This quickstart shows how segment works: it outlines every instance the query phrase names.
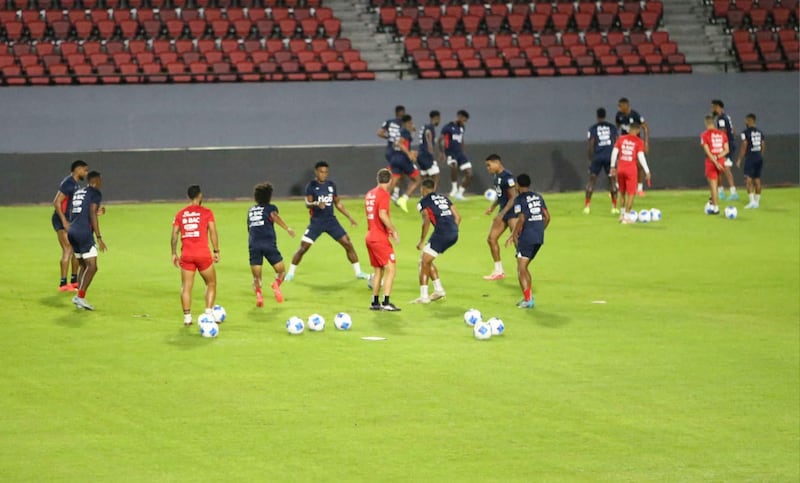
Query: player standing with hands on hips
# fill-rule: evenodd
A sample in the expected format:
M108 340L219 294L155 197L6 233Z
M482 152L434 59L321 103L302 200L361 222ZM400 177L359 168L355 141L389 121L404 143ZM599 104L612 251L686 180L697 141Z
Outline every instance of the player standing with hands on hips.
M99 172L93 171L87 175L88 186L78 190L72 195L70 223L67 236L75 256L79 260L78 283L78 292L72 301L78 309L94 310L93 306L88 303L85 298L86 293L98 269L97 264L97 246L102 252L107 250L100 231L98 216L100 214L102 197L100 190L102 186L102 179ZM97 244L95 244L95 235L97 239Z
M373 299L369 310L382 311L400 311L401 309L392 304L390 298L396 271L396 258L390 238L397 242L399 241L399 235L390 218L390 210L391 198L389 194L392 178L392 173L387 169L380 169L377 174L377 186L368 192L365 197L365 209L368 226L368 230L365 241L374 273L372 280ZM383 288L383 301L378 300L381 288Z
M620 192L622 196L623 208L619 219L622 224L630 224L634 223L628 217L628 213L631 213L637 186L638 170L640 165L649 184L652 177L646 160L644 143L639 136L641 126L637 123L630 125L630 133L620 137L615 144L611 156L611 167L610 176L616 175Z

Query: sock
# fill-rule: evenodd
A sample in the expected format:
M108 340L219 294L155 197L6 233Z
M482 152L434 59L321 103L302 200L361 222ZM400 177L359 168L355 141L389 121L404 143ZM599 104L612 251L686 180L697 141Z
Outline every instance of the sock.
M754 193L750 193L748 194L750 202L755 202L755 195Z
M731 194L735 194L736 192L736 188L735 186L731 186L730 188L730 192Z
M77 274L72 274L70 278L70 283L74 284L77 283Z
M192 321L192 315L189 313L184 313L184 323L191 323Z
M504 273L502 262L499 261L494 263L494 272L497 273Z
M58 285L62 286L66 285L67 281L67 279L66 277L62 277L61 279L60 277L60 284Z
M625 207L621 208L621 214L623 218L625 216L627 212L625 208L623 208Z
M590 197L586 197L585 200L585 207L589 207L590 205L591 199Z
M79 290L78 293L78 297L81 298L85 298L86 292L86 290Z
M643 183L638 183L637 186L637 191L643 191Z
M459 186L457 190L457 194L459 195L463 195L465 191L465 188L463 186Z
M259 287L255 289L255 293L258 295L262 295L262 289L263 288Z
M378 295L373 295L372 305L378 305L380 304L379 297Z
M358 262L352 264L355 274L358 275L362 272L361 271L360 263Z
M532 297L531 290L531 288L530 287L524 290L523 289L524 300L526 301L530 301Z
M433 280L433 284L434 288L435 291L444 293L444 292L443 286L440 279L435 279L437 280Z
M284 281L279 278L276 278L274 282L279 287L281 286L283 282Z
M718 193L720 194L724 193L724 188L721 186L719 186L718 189Z
M451 192L450 192L452 196L458 192L458 184L457 182L453 182L452 185Z
M294 275L295 271L296 271L297 265L292 264L291 263L287 274Z
M214 316L213 315L213 309L211 308L206 308L205 311L206 314Z
M389 305L390 303L390 297L388 295L384 295L383 301L383 305Z
M393 194L396 196L398 196L400 191L400 189L399 187L395 187L394 189L393 187Z
M758 203L760 202L761 195L760 194L756 194L755 197L755 202Z
M429 295L428 290L428 286L426 285L421 285L420 288L420 297L423 298L428 298Z

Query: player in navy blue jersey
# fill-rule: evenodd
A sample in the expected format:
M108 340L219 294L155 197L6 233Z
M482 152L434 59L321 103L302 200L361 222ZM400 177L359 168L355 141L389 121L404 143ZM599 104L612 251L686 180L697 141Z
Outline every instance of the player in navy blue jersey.
M649 127L645 121L644 117L636 111L631 109L630 102L628 99L623 97L618 100L618 110L615 120L620 135L629 134L631 126L638 123L641 127L640 135L644 142L644 150L645 154L649 154ZM637 187L637 196L645 196L644 187L644 182L646 174L640 166L637 166L637 173L638 180Z
M427 179L422 182L422 198L418 204L417 208L422 217L422 227L420 239L416 247L418 250L422 250L419 272L420 297L412 302L426 304L446 296L437 268L434 264L434 260L457 242L461 217L456 208L447 196L435 192L435 182L431 179ZM425 240L432 224L434 228L433 233L426 244ZM428 284L432 281L434 289L433 293L429 295Z
M718 99L711 100L711 110L714 117L716 128L722 131L727 135L729 146L729 153L735 153L736 141L735 132L731 118L725 113L724 102ZM728 184L730 195L729 199L735 201L740 199L736 190L734 178L731 169L733 165L732 155L726 158L723 164L725 179ZM725 200L724 189L720 181L718 188L718 196L720 200Z
M402 119L402 127L400 132L400 136L395 144L390 163L390 169L392 173L392 178L391 187L393 191L398 185L403 176L407 176L411 182L407 188L406 192L395 200L396 204L405 212L408 212L407 204L409 197L418 188L420 180L420 173L414 162L417 158L417 152L411 149L412 133L415 129L411 115L404 115Z
M282 256L277 247L277 239L274 225L276 224L285 230L291 237L295 237L295 231L286 224L279 214L277 207L271 203L273 188L270 183L260 183L254 187L254 199L256 204L249 209L248 214L249 256L254 289L256 294L256 307L263 307L262 280L262 268L265 257L275 271L276 276L275 280L271 285L277 303L283 302L281 286L285 276L285 267Z
M487 171L493 176L493 187L496 193L496 199L484 213L491 216L499 206L499 212L494 216L487 239L490 248L490 252L494 262L494 269L490 275L484 276L484 280L499 280L504 279L505 275L501 259L500 248L498 241L507 227L513 232L517 217L513 212L513 203L517 193L515 178L512 173L505 169L500 156L496 154L491 154L486 159L485 163Z
M88 303L85 298L86 293L98 269L97 264L98 246L101 252L108 250L100 231L98 217L101 206L102 196L100 189L102 185L102 179L100 173L93 171L87 174L88 186L78 190L72 195L70 214L70 223L68 231L68 239L71 245L75 256L79 259L78 290L77 295L73 297L72 302L78 309L94 310L93 306Z
M89 170L87 163L81 160L77 160L72 163L70 173L62 180L52 203L54 208L51 221L61 248L60 269L61 279L60 277L59 291L77 291L77 276L79 268L78 259L73 256L72 248L68 240L67 233L69 226L69 217L71 206L72 196L81 186ZM70 265L72 269L70 283L66 283Z
M588 139L589 179L586 186L584 214L590 214L590 205L594 187L598 176L602 170L608 177L608 185L611 197L612 205L611 214L620 214L617 205L617 182L610 174L611 153L617 138L617 130L616 126L606 121L606 108L598 108L596 112L598 121L588 129Z
M315 178L306 186L305 193L306 197L305 203L310 213L310 222L302 238L301 245L293 257L288 272L285 277L284 281L291 281L294 277L296 269L305 254L321 234L326 233L341 244L345 251L357 278L362 279L369 279L368 275L362 272L357 254L350 238L335 216L334 207L349 220L352 227L357 226L357 222L348 212L339 198L335 183L329 180L329 164L323 160L315 164Z
M534 303L532 292L531 274L528 266L536 256L544 242L544 232L549 224L551 218L544 199L540 194L530 190L531 180L527 174L522 174L517 177L519 194L514 202L514 212L518 218L516 226L506 244L515 243L517 250L517 264L519 283L523 293L523 299L516 305L520 308L534 308Z
M394 152L394 148L395 144L400 137L400 133L402 126L402 118L406 113L405 107L401 105L397 105L395 108L395 117L387 120L382 124L377 133L378 137L386 140L387 144L385 154L386 163L391 164L391 158ZM392 194L392 199L395 200L399 197L399 187L396 187L394 192Z
M469 119L469 114L464 110L459 110L455 120L445 125L441 131L441 136L439 139L440 159L447 162L451 170L451 177L452 185L450 196L457 200L463 200L465 191L469 186L472 176L472 166L467 156L464 151L464 144L465 126ZM463 172L463 177L459 185L459 171Z
M423 179L429 178L433 179L435 184L438 185L439 176L440 170L437 162L436 147L435 138L436 140L436 129L440 122L440 111L434 110L429 112L429 123L423 126L419 133L417 161Z
M749 203L744 207L747 209L759 208L761 193L761 175L763 164L763 157L766 147L766 141L764 133L756 127L756 115L751 113L746 116L745 121L746 128L741 135L742 144L736 164L740 168L744 159L744 171L749 199Z

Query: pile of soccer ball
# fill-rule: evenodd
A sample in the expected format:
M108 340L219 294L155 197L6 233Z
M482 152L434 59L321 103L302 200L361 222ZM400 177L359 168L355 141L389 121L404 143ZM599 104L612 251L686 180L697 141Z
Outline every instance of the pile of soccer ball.
M307 326L310 331L316 332L320 332L324 330L325 325L325 321L324 317L318 314L311 314L305 322L301 317L294 316L288 319L285 326L288 333L292 335L301 335ZM337 313L334 318L334 325L336 329L345 331L350 329L352 325L352 320L349 314L345 313Z
M493 317L484 322L481 312L476 309L472 308L464 313L464 320L466 324L472 328L474 337L479 340L487 340L494 336L499 336L503 334L505 329L504 322L499 318Z
M724 210L724 214L727 219L736 219L738 215L738 209L734 206L727 206ZM719 213L716 208L712 205L710 201L705 204L704 210L705 214L710 215Z
M225 321L227 317L224 307L219 305L215 305L212 310L212 315L204 313L199 316L197 320L201 336L208 338L215 338L219 333L219 324Z
M661 211L656 208L652 208L648 210L642 210L638 212L634 211L627 213L627 217L629 221L634 222L644 223L655 222L661 221L662 217Z

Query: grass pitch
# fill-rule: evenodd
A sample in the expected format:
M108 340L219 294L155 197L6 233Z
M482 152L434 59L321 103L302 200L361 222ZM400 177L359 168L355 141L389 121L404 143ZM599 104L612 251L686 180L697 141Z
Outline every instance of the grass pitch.
M110 205L100 224L110 251L99 258L100 271L87 297L97 311L76 311L68 294L56 293L58 249L47 206L0 208L0 246L6 258L0 278L3 313L0 437L0 478L4 481L786 481L800 479L800 248L800 189L766 190L760 210L740 210L736 221L702 215L704 192L652 192L637 205L662 209L663 222L621 227L609 213L606 195L597 193L592 216L583 216L580 193L545 196L553 217L544 247L533 264L536 310L516 310L519 291L514 275L501 282L483 281L492 266L485 240L490 221L481 198L458 205L464 217L460 242L438 262L448 299L428 306L407 305L417 294L416 269L419 216L392 210L401 233L398 280L393 298L404 310L396 314L368 312L369 294L363 281L356 281L341 247L323 237L300 264L296 280L283 286L287 302L255 309L247 258L246 203L206 202L215 211L221 239L218 299L230 316L217 340L201 339L195 326L183 329L179 298L179 272L170 264L169 231L178 204ZM486 342L475 341L461 316L470 306L506 321L506 334ZM283 322L293 314L304 318L317 311L329 321L325 332L288 336ZM283 216L300 234L308 221L301 201L278 201ZM349 311L355 323L350 332L334 331L331 320L337 311ZM350 231L365 267L364 222ZM279 245L287 261L300 243L279 232ZM360 199L345 202L358 220L364 220ZM513 275L513 251L503 250L505 270ZM200 285L195 287L195 315L202 308ZM363 336L384 336L386 341L366 342ZM113 179L105 191L113 199Z

